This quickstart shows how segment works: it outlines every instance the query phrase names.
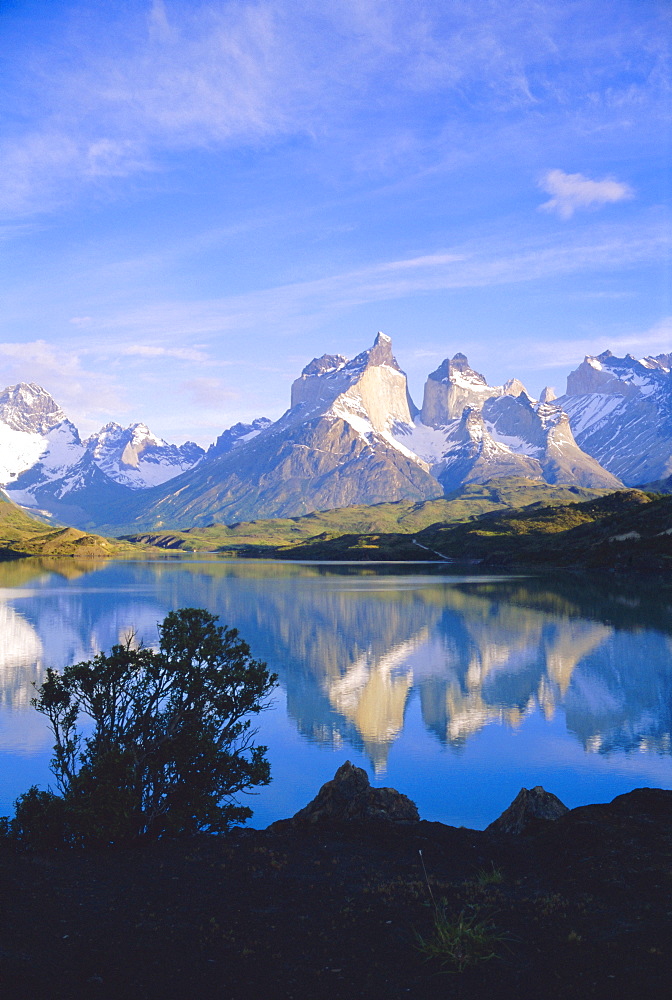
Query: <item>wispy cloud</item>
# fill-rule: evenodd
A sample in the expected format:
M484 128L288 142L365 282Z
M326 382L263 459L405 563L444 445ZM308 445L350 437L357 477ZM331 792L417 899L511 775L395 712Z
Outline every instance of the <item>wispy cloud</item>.
M347 310L366 303L392 301L427 291L496 287L567 275L608 272L616 268L659 260L672 244L672 238L664 225L641 222L637 230L607 225L549 245L531 240L520 240L512 247L510 238L503 237L477 241L438 253L393 260L305 282L298 282L220 299L155 301L137 309L109 314L98 321L98 329L113 331L117 339L156 337L164 342L196 337L203 339L263 329L281 337L312 327Z
M212 148L236 142L251 143L306 127L307 123L301 95L305 90L309 61L281 15L272 4L185 5L154 3L148 18L138 11L108 23L111 13L105 2L82 18L75 11L76 28L61 27L71 57L67 63L54 55L53 48L33 51L25 78L33 83L32 129L7 135L0 148L3 188L0 206L9 212L25 212L70 198L67 179L89 184L162 168L161 152ZM29 105L29 90L19 96ZM291 73L302 63L302 71Z
M10 342L0 343L0 359L6 384L28 380L37 382L51 393L67 414L82 414L82 422L77 425L87 433L112 416L127 412L129 406L118 386L114 375L84 366L79 352L70 350L62 345L57 347L42 340L30 342Z
M134 344L121 347L118 353L127 356L135 356L143 358L173 358L179 360L199 363L203 362L214 363L205 351L195 348L166 347L151 345ZM101 353L100 346L95 349L97 354Z
M590 179L579 173L569 174L557 169L547 171L539 183L540 188L552 196L550 200L539 206L541 210L555 213L564 219L569 219L576 210L597 207L634 198L634 192L630 186L611 178L607 178L598 181Z
M110 191L115 179L174 168L183 153L195 150L210 153L235 146L267 146L278 139L299 135L318 146L326 136L341 141L349 163L392 172L439 132L438 117L450 122L453 147L458 122L465 126L461 142L468 142L504 112L576 114L579 104L599 116L601 107L639 107L662 90L660 66L664 56L652 22L646 44L629 27L627 8L607 25L590 2L567 5L566 0L454 1L447 5L439 0L344 0L319 7L311 0L266 0L214 4L190 0L154 0L150 8L102 1L94 5L72 3L53 19L53 35L45 45L27 43L11 60L13 88L9 98L21 113L9 120L0 149L1 205L7 213L27 213L69 201L84 186ZM599 74L591 72L591 57L583 42L588 36L600 52ZM617 71L605 74L605 48ZM441 116L425 95L440 97ZM637 73L624 71L628 64L637 65ZM564 66L556 65L561 47Z
M179 385L191 402L202 408L206 408L221 411L223 403L241 399L241 392L232 388L220 379L211 377L201 377L187 380Z

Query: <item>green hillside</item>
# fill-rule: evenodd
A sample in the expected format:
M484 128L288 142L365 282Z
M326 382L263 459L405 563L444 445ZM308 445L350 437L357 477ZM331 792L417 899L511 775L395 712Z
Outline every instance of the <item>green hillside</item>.
M459 524L436 523L410 537L398 533L345 535L337 539L320 538L274 553L278 557L301 559L393 559L444 558L449 560L477 562L485 567L580 567L591 569L648 572L667 574L672 568L672 496L657 496L630 489L580 503L548 506L536 503L516 510L490 512L468 522Z
M404 501L366 506L362 505L313 513L299 517L249 521L230 525L217 524L180 531L147 532L123 537L129 541L171 549L194 551L228 551L233 554L257 547L290 548L318 536L322 539L335 539L346 535L387 534L391 533L414 534L438 522L454 524L467 521L488 512L516 509L533 503L563 505L603 496L608 491L587 489L571 486L553 486L519 477L512 477L483 484L468 485L444 498L419 502Z
M0 559L10 559L30 555L59 556L106 557L131 553L135 551L130 545L91 534L68 527L55 527L35 518L13 503L0 490Z

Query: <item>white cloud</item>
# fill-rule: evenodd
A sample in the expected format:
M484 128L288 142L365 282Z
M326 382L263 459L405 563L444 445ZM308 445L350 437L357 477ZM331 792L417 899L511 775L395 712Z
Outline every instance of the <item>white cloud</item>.
M558 168L547 172L538 184L542 190L552 195L551 199L540 206L541 210L557 213L562 219L569 219L577 209L591 208L630 199L635 195L630 185L608 178L598 181L592 180L579 173L569 175Z

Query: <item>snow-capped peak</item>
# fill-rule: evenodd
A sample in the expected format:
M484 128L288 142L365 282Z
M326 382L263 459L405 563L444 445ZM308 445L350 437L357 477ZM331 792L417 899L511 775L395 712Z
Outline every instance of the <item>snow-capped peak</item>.
M96 465L113 480L134 489L139 489L160 484L192 467L203 457L204 451L191 441L181 446L171 445L151 432L146 424L139 422L124 428L114 422L110 422L85 441L87 451Z
M44 434L66 419L66 415L47 391L37 384L21 382L6 388L0 395L0 420L7 426L16 431L31 433Z

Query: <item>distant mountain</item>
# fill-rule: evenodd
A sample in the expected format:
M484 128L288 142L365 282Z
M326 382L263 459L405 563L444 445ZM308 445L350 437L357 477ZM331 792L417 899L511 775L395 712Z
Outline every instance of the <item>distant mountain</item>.
M204 450L192 442L179 446L171 445L152 434L144 424L135 424L125 429L114 423L109 424L83 442L76 428L47 391L34 383L20 383L4 390L0 397L0 484L16 503L46 511L71 524L90 525L110 503L122 502L129 492L162 483L192 467L203 457Z
M164 483L197 464L206 452L194 442L187 442L181 446L172 445L152 434L145 424L137 423L125 428L116 423L109 423L85 441L87 451L98 468L116 482L134 489L143 489Z
M263 417L254 419L251 423L238 422L224 431L207 451L208 458L227 453L253 439L263 430L267 429L272 423L270 419Z
M616 358L610 352L587 358L568 378L567 393L556 399L549 388L535 401L516 378L492 387L461 352L445 359L427 378L420 410L410 398L406 378L394 356L390 339L379 332L372 347L350 360L339 353L315 357L292 384L290 407L276 422L263 417L225 429L206 453L194 443L175 446L156 437L144 424L109 424L84 441L51 396L34 383L21 383L0 394L0 482L16 502L45 511L72 525L115 533L179 529L259 519L295 517L322 510L403 501L420 504L463 488L513 476L548 484L604 490L655 482L663 490L672 482L672 355Z
M587 356L580 366L568 376L566 393L555 401L567 413L577 444L627 485L638 485L664 479L672 473L672 354L666 354L638 359L629 354L622 358L615 357L609 350L597 356Z
M373 347L349 361L340 356L325 355L309 363L292 386L291 406L281 418L245 443L223 454L211 454L195 468L164 487L149 492L125 508L125 524L138 530L162 527L190 527L218 520L230 523L250 518L294 516L321 509L408 499L423 500L442 495L442 487L430 473L428 463L404 446L393 431L412 424L414 410L408 394L406 379L393 356L390 339L379 333Z
M557 402L549 401L549 393L545 389L544 402L531 401L519 380L512 379L503 386L490 387L482 375L474 371L463 354L457 354L429 375L425 386L422 410L414 426L397 428L400 440L430 463L432 472L447 492L465 483L483 483L497 477L522 476L547 482L571 484L594 488L619 488L621 482L578 446L573 436L567 416Z

